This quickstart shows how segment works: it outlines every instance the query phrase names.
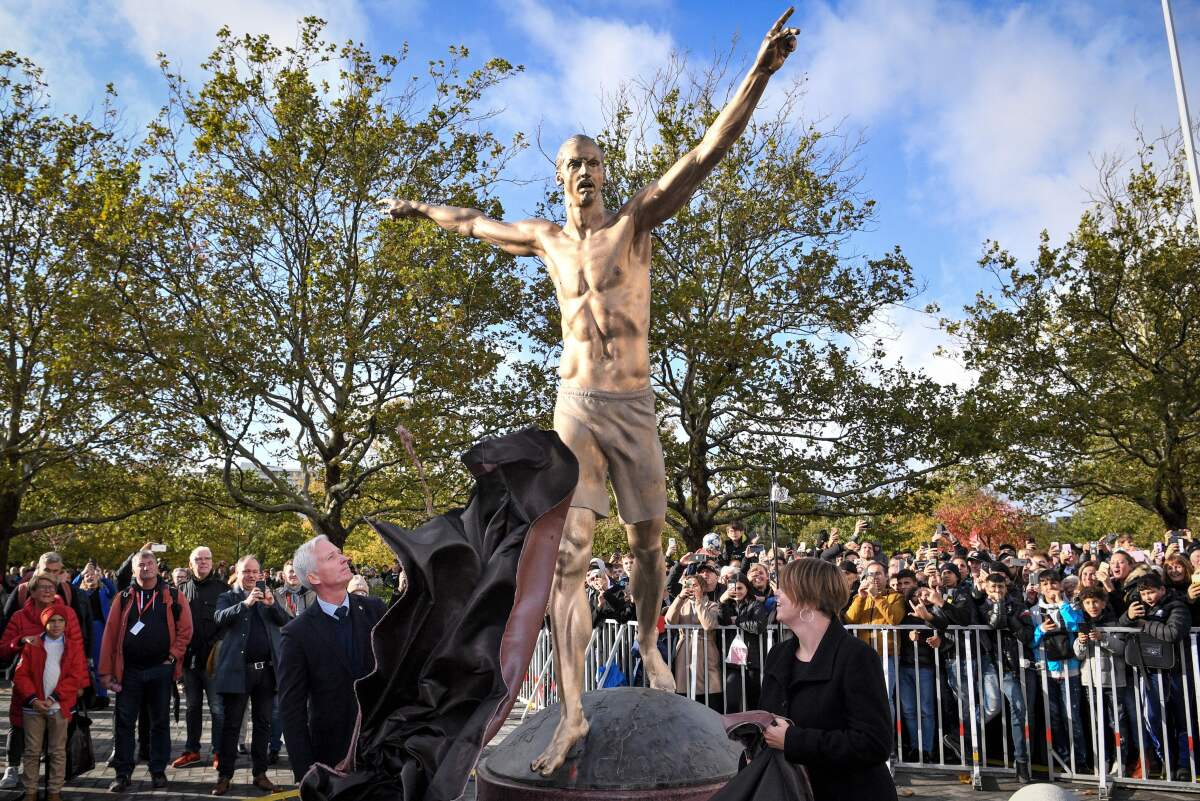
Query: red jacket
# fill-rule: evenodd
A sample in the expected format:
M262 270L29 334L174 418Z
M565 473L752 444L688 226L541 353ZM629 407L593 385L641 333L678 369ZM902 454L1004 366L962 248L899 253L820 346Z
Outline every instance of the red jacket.
M43 636L38 641L23 647L13 675L13 697L21 699L20 703L13 703L10 709L10 720L14 726L22 727L23 709L31 700L48 698L44 693L43 680L47 656ZM70 720L80 689L86 686L89 680L88 671L81 644L76 644L64 635L65 640L59 680L52 697L58 700L63 718Z
M123 643L127 627L127 619L134 604L131 593L137 587L136 583L118 595L112 601L104 630L97 673L101 680L112 679L119 683L123 682L124 664ZM172 591L165 582L160 579L157 586L159 596L156 602L166 604L166 618L170 643L169 654L175 658L174 676L177 681L182 675L185 651L192 637L192 617L186 597L181 593ZM177 621L172 606L176 602L179 606L179 613Z
M34 607L34 601L31 599L26 601L20 610L11 617L0 638L0 658L4 658L19 655L22 647L20 641L27 636L41 636L45 630L40 618L41 610ZM69 643L74 644L79 652L84 653L82 632L75 612L56 598L55 604L61 607L66 621L65 635Z

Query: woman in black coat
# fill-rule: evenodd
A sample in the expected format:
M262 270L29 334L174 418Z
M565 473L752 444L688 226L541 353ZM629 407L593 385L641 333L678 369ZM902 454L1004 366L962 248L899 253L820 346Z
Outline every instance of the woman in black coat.
M845 597L845 583L835 565L815 559L803 559L787 564L780 575L776 615L797 637L776 644L766 658L760 708L779 716L764 734L767 746L782 751L787 761L805 766L816 801L851 799L855 801L895 801L897 792L886 764L894 746L893 725L880 656L868 645L847 632L837 617Z

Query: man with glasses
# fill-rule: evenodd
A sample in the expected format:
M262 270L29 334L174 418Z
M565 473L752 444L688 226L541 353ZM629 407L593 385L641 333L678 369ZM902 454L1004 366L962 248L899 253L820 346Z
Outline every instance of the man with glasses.
M220 737L223 721L223 706L220 694L213 690L207 667L210 653L217 639L215 615L218 600L227 590L225 583L214 573L212 552L207 546L197 546L189 556L190 578L181 584L179 591L187 600L191 608L193 623L193 637L185 654L183 676L186 701L186 740L182 754L171 765L175 768L187 767L201 761L200 748L203 726L203 708L206 696L211 716L211 736L212 762L219 753Z

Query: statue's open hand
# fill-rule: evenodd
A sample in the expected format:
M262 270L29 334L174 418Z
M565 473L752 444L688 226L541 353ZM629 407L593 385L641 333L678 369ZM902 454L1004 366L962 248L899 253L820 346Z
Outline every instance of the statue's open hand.
M379 199L376 204L381 214L387 215L394 220L413 216L417 214L416 204L408 200L392 198Z
M759 51L756 61L756 67L771 73L776 72L783 64L786 59L796 48L796 37L800 32L798 28L788 28L783 26L794 11L794 7L789 7L774 24L765 37Z

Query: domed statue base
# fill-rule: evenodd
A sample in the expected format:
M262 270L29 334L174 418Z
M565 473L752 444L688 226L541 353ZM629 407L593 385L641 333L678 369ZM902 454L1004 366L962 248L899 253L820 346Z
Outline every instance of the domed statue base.
M525 721L479 763L477 770L477 797L479 801L574 801L583 799L613 801L706 801L735 775L742 747L727 737L721 716L699 703L672 693L641 688L612 688L584 694L582 702L591 729L584 742L573 751L562 767L548 778L531 771L530 765L549 743L559 719L559 705L553 705Z

